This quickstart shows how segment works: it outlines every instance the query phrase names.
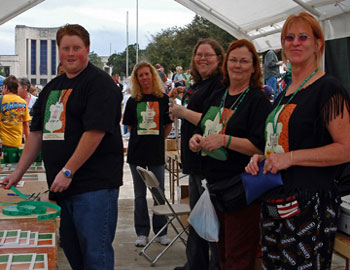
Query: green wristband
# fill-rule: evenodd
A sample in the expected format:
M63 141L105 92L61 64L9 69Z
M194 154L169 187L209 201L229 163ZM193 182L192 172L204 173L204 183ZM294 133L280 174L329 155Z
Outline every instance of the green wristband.
M228 141L226 145L226 149L227 147L228 149L231 142L232 137L230 134L229 137Z

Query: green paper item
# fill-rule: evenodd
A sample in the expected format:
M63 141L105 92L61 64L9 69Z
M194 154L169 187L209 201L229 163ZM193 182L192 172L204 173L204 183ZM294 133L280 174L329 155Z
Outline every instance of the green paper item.
M204 153L212 158L223 161L226 161L228 156L228 155L227 151L223 148L222 147L217 149L216 149L211 152L207 151L203 149L202 148L202 152L204 152Z

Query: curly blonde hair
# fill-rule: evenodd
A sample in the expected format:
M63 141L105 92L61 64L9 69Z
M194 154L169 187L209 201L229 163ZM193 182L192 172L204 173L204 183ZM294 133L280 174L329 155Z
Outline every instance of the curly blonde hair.
M153 95L157 97L161 97L163 96L164 88L163 83L156 69L149 63L145 61L142 61L135 65L132 72L131 76L131 80L132 94L131 92L132 97L138 101L142 100L143 94L137 77L137 73L140 68L147 67L149 68L152 75L153 91Z

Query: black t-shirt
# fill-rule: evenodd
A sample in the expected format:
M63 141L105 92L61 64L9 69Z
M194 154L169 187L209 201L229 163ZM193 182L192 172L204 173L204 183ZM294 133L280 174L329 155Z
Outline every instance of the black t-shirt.
M167 95L163 94L161 98L152 95L144 95L140 101L138 101L132 97L129 98L125 110L123 120L124 125L132 126L128 148L127 162L134 165L161 165L165 164L165 153L164 142L165 138L164 131L165 125L172 122L169 117L169 99Z
M189 98L187 93L191 93L188 104L187 108L193 111L197 112L202 113L204 109L206 101L213 91L216 91L224 87L221 83L221 76L219 75L202 81L192 86L185 94L183 98L184 102ZM181 162L184 174L201 174L200 158L198 153L195 153L190 150L188 145L189 141L192 136L196 126L186 120L182 121L181 134Z
M106 132L100 144L88 160L75 172L72 182L66 191L53 195L63 197L96 190L110 188L116 188L122 185L123 163L123 148L120 129L121 107L122 97L115 84L108 74L89 63L87 67L75 78L69 79L65 74L50 81L40 94L34 108L34 115L31 126L31 131L43 131L42 153L46 171L48 184L51 185L57 173L61 170L72 155L76 148L83 133L90 130L97 130Z
M264 131L265 121L267 116L271 110L271 104L264 93L261 89L250 89L242 101L238 106L234 113L227 123L226 128L224 133L235 137L246 138L259 149L263 151L265 142L264 137ZM243 172L245 167L249 163L250 156L225 148L228 153L228 157L226 161L221 161L208 156L202 156L202 166L204 177L207 178L208 182L213 182L228 178ZM196 131L198 133L203 133L208 127L208 121L213 123L215 121L220 118L218 112L224 94L226 90L224 88L223 90L215 92L210 98L206 109ZM225 108L229 109L234 102L240 97L240 94L232 96L227 95L225 103ZM230 115L234 110L226 110L225 115Z
M288 152L294 150L318 148L333 143L333 140L327 128L328 122L340 114L345 103L344 111L349 110L350 102L348 93L338 80L331 76L325 75L310 85L298 92L287 106L285 106L291 95L284 97L280 95L274 104L274 108L277 107L279 100L282 99L275 117L278 117L277 133L280 134L277 145L274 151L269 141L273 128L272 122L273 112L268 116L266 121L265 134L266 140L265 153L268 154L268 151L277 152ZM284 186L272 191L268 196L276 197L277 196L284 198L290 195L301 194L300 198L306 198L315 192L327 193L334 191L334 180L336 176L338 166L317 167L305 166L293 166L281 172Z

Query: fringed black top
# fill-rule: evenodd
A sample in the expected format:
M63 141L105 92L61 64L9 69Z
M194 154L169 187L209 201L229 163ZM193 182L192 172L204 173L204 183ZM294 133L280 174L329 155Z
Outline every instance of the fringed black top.
M291 96L280 95L274 104L274 108L278 105L278 100L282 98L280 105L286 107L281 111L279 108L276 117L278 117L277 132L280 135L278 141L277 152L288 152L293 150L306 149L310 149L327 145L333 142L332 138L327 129L327 125L334 119L346 111L350 112L350 103L349 96L346 90L337 79L329 75L325 75L305 88L298 92L288 105L285 105ZM313 193L317 192L326 196L334 197L336 193L334 182L338 166L316 167L293 166L281 172L284 186L268 192L264 197L267 199L283 199L292 195L296 195L300 198L308 199ZM273 131L272 122L272 117L273 113L271 113L266 120L265 135L266 142L265 153L269 147L268 145L269 141L268 139Z

